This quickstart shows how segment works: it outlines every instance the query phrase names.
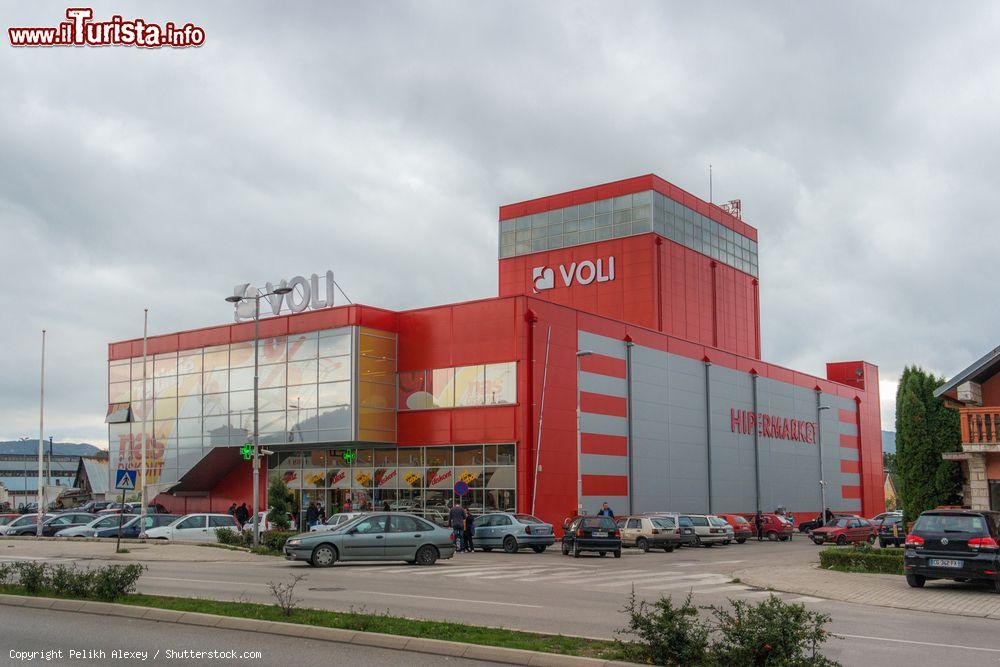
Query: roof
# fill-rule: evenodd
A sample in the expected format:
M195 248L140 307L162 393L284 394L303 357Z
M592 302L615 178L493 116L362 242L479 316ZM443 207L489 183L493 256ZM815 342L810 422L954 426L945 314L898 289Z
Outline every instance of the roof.
M80 463L90 485L92 494L96 495L107 494L109 485L109 470L108 461L91 458L81 458Z
M980 384L1000 371L1000 347L997 347L960 372L934 391L934 396L939 397L955 389L961 384L968 381L972 381Z

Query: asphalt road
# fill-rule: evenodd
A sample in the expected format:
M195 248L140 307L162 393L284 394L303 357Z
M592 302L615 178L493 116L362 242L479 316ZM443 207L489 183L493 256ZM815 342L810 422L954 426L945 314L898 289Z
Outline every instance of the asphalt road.
M148 664L203 665L244 667L289 664L306 667L327 667L332 664L371 666L435 667L441 665L460 667L497 664L492 663L287 637L229 630L221 632L215 629L150 621L46 610L4 607L0 621L0 664L32 664L69 665ZM219 658L185 652L219 652ZM40 653L29 659L32 652ZM45 661L43 655L53 656Z
M770 594L732 581L733 571L756 566L776 567L815 561L817 546L799 536L789 543L767 542L644 554L630 549L619 559L590 556L573 559L551 549L543 554L463 553L429 568L390 563L341 564L325 570L277 559L251 562L149 562L149 571L140 582L141 592L180 596L271 602L268 581L287 581L294 573L307 575L297 590L305 606L343 610L379 611L407 617L447 620L536 631L610 638L626 621L620 611L633 587L640 598L651 600L662 594L677 597L691 592L697 605L725 605L728 599L762 600ZM845 638L830 641L824 653L846 665L906 665L973 660L1000 662L1000 638L995 620L918 612L837 602L777 592L780 598L832 616L831 630Z

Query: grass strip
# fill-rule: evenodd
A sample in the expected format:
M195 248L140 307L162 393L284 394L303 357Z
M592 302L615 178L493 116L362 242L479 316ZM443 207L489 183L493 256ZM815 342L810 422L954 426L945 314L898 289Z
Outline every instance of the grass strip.
M559 654L617 660L625 659L623 647L614 641L585 639L439 621L417 620L392 616L376 612L356 611L343 612L305 608L295 609L290 616L285 616L278 607L266 604L140 594L129 594L115 601L115 603L185 612L194 612L261 620L294 623L310 626L333 628L448 641ZM0 586L0 593L19 595L32 595L20 586ZM42 590L33 595L66 599L85 599L59 595L50 590Z

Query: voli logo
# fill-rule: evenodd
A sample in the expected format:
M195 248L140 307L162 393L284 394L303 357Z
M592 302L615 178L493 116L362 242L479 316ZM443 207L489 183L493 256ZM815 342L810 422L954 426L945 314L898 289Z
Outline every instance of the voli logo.
M599 259L595 261L587 260L578 263L574 262L567 265L559 265L558 270L562 285L568 287L575 283L581 285L588 285L595 281L599 283L613 281L615 277L615 269L614 256L609 256L605 267L605 260ZM554 269L546 266L540 266L532 268L533 293L554 288L556 273Z

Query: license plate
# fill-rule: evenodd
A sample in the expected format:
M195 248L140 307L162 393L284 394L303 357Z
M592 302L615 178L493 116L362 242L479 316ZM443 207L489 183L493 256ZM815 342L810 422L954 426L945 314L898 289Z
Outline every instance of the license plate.
M608 532L593 532L591 537L600 538L604 538L608 536Z
M927 564L931 567L952 568L961 568L963 565L963 561L959 560L943 559L929 559Z

